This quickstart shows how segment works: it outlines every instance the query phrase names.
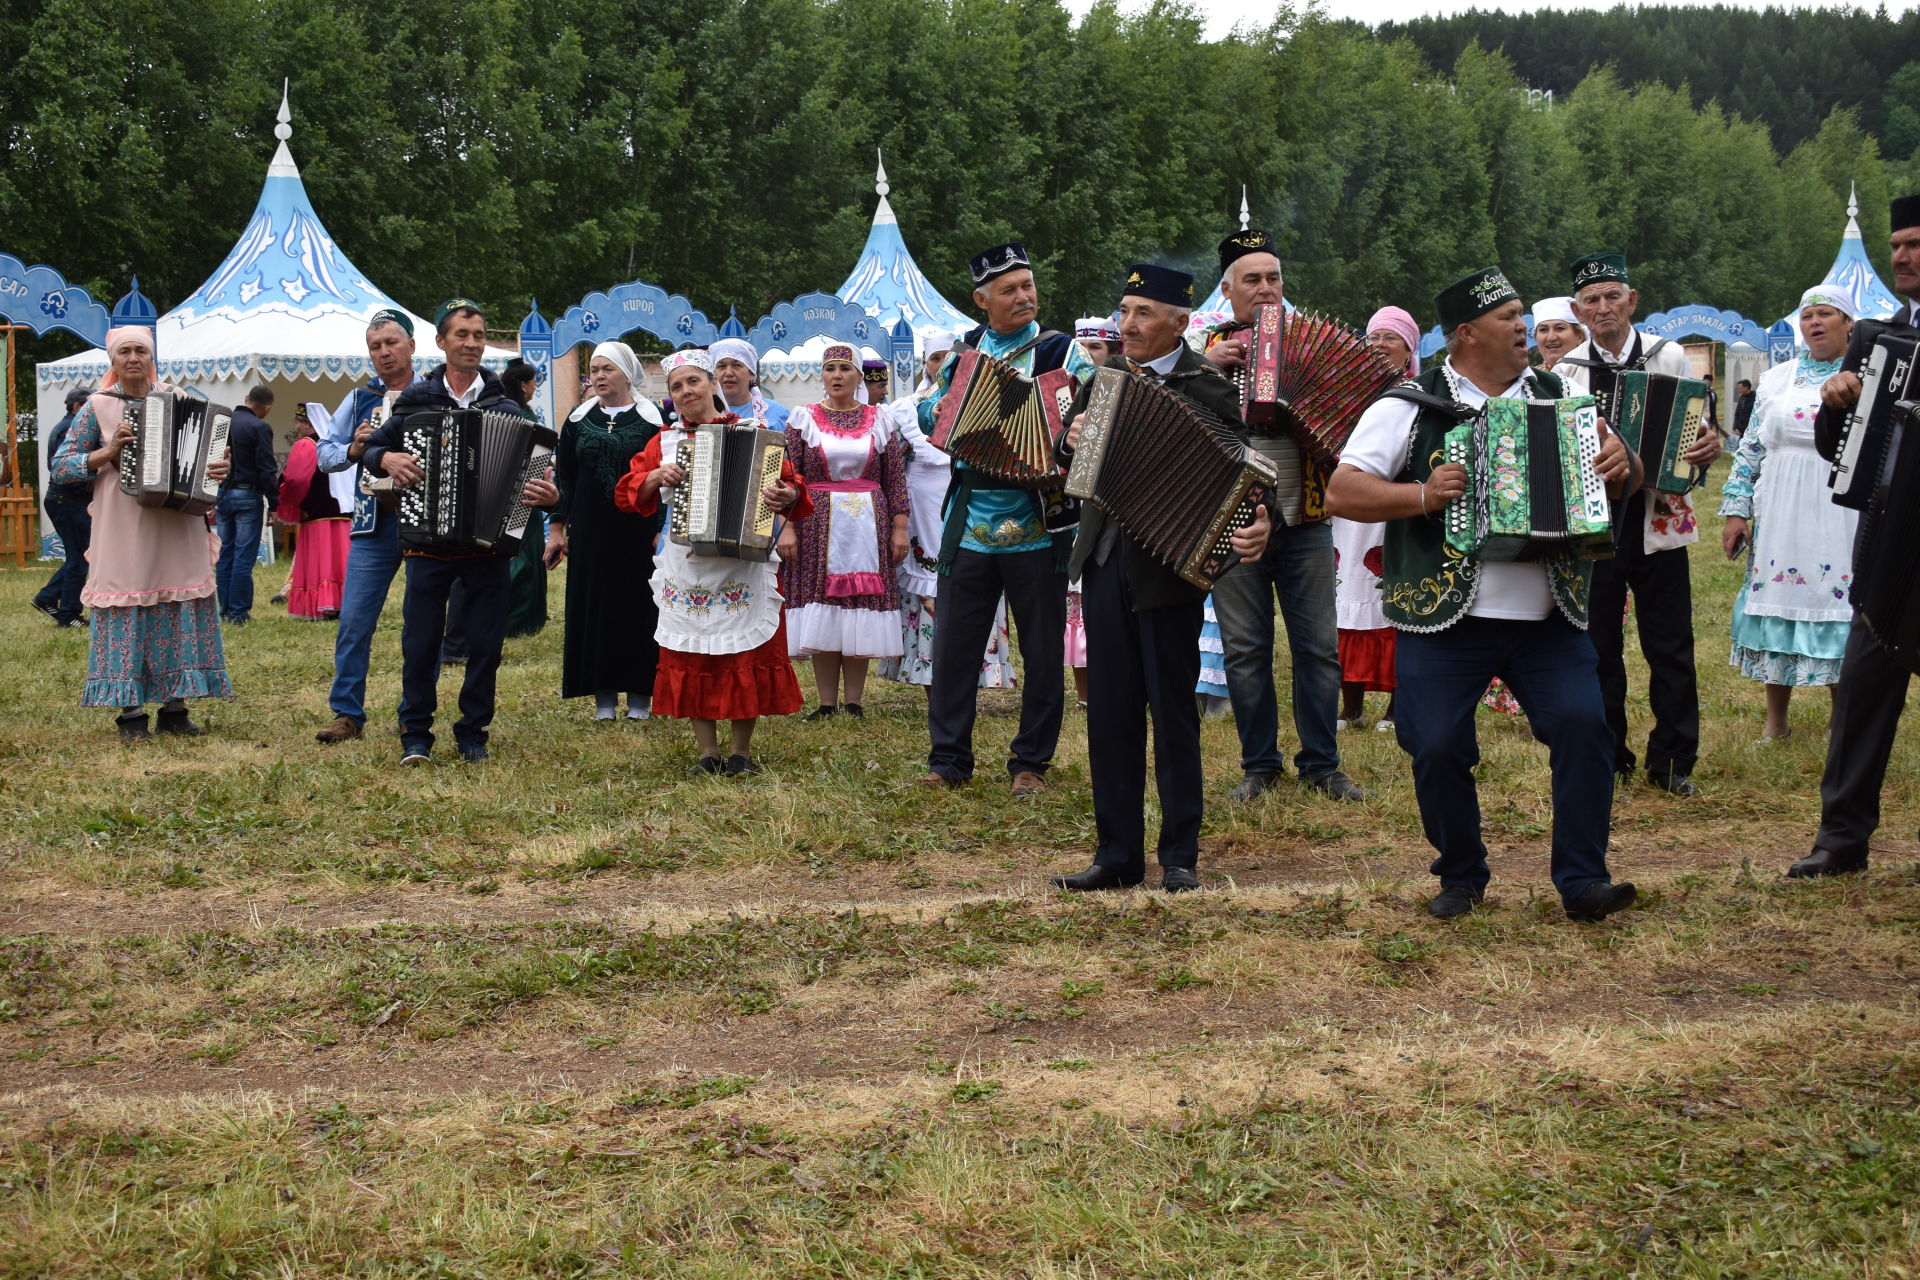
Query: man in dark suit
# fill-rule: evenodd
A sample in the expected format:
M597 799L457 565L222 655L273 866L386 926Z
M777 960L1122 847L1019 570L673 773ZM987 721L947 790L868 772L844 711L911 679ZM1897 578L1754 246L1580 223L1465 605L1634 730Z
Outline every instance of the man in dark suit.
M1203 804L1198 707L1193 692L1199 676L1199 637L1205 593L1152 556L1091 502L1084 507L1069 564L1070 575L1080 578L1088 652L1088 741L1098 844L1091 867L1053 880L1053 885L1073 892L1131 887L1144 880L1145 765L1148 715L1153 725L1156 784L1162 812L1157 852L1164 890L1177 893L1200 887L1195 871ZM1246 439L1234 386L1183 340L1192 307L1192 275L1151 264L1131 266L1120 308L1123 347L1128 366L1231 425ZM1265 549L1270 526L1264 506L1255 522L1233 536L1234 550L1245 562L1255 561ZM1091 383L1083 383L1056 458L1070 464Z
M466 594L468 655L454 731L460 757L471 764L488 760L488 731L495 709L495 685L508 618L510 566L517 547L457 553L413 544L403 531L399 537L407 576L403 598L402 695L398 710L403 766L426 765L431 753L441 648L450 593L458 583ZM443 303L436 317L436 341L447 358L444 364L411 383L399 394L388 417L366 441L362 465L405 488L421 482L425 473L419 460L401 449L405 419L415 412L469 408L515 414L524 410L506 395L500 380L481 365L485 352L485 321L478 305L462 297ZM559 499L550 477L528 482L521 497L530 506L547 509Z
M1787 873L1792 878L1812 878L1866 870L1871 837L1879 825L1881 791L1907 695L1910 673L1883 647L1856 613L1849 632L1839 684L1835 686L1827 760L1821 786L1822 823L1810 854L1791 865ZM1842 368L1822 386L1822 406L1815 423L1816 447L1830 461L1839 453L1841 427L1861 395L1860 369L1877 336L1887 331L1920 328L1920 193L1891 201L1891 254L1896 290L1909 300L1906 308L1889 323L1857 322Z

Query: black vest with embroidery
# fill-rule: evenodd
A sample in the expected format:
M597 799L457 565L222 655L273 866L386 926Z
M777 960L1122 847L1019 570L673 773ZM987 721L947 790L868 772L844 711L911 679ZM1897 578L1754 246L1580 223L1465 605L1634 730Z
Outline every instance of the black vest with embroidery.
M1446 545L1443 519L1438 512L1428 516L1403 518L1386 523L1382 591L1383 612L1391 625L1405 632L1437 632L1451 626L1471 608L1480 584L1482 562ZM1420 407L1414 424L1407 466L1397 480L1423 484L1442 460L1446 433L1475 414L1453 400L1443 365L1437 365L1410 382L1385 392L1386 397L1407 399ZM1567 556L1543 563L1555 603L1568 620L1583 630L1587 627L1592 563ZM1565 397L1564 383L1550 371L1536 370L1531 373L1529 394L1551 398Z

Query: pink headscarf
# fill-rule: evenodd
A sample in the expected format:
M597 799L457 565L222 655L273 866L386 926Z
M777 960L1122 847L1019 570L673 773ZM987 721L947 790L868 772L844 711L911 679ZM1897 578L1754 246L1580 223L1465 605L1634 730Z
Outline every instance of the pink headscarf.
M1377 310L1367 323L1365 332L1370 334L1376 331L1383 330L1394 333L1406 342L1409 351L1408 376L1418 375L1420 369L1418 350L1420 335L1416 320L1405 310L1396 306L1387 306Z
M123 325L109 330L104 337L103 346L110 357L122 346L130 342L144 343L154 355L156 362L155 376L157 377L157 352L154 330L143 325ZM119 378L110 365L101 386L102 392L117 384Z

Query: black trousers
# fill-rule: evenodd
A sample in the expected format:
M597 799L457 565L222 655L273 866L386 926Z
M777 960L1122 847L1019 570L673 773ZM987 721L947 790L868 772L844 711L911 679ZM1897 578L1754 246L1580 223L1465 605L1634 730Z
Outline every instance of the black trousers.
M507 615L510 560L495 555L442 560L413 554L405 559L407 578L403 602L402 653L402 691L398 716L403 747L432 748L442 639L445 632L449 596L457 582L465 592L467 659L459 700L460 716L454 727L457 743L485 745L494 711L496 677L501 658Z
M1880 822L1880 794L1907 695L1910 673L1890 656L1856 614L1850 630L1839 682L1834 696L1828 754L1821 786L1822 824L1815 845L1847 858L1868 856L1869 841Z
M1630 544L1612 559L1596 562L1590 600L1590 635L1597 653L1599 678L1607 723L1613 737L1616 772L1631 772L1637 765L1635 754L1628 742L1627 679L1624 657L1624 615L1629 591L1633 597L1641 649L1648 666L1648 698L1654 720L1643 765L1651 776L1689 775L1696 766L1699 742L1699 709L1688 555L1686 546L1647 554L1641 549L1645 518L1645 493L1640 491L1627 500L1622 517L1623 540Z
M52 609L61 623L78 618L82 612L80 594L88 575L87 555L91 533L90 498L75 498L55 489L49 489L45 502L46 511L63 545L65 560L34 598L34 606Z
M1089 761L1097 831L1096 864L1115 867L1130 879L1144 876L1145 785L1148 720L1152 722L1156 787L1162 813L1156 856L1162 867L1195 867L1204 805L1199 716L1194 690L1200 676L1199 637L1204 615L1201 602L1136 612L1118 549L1105 564L1088 563L1082 577L1082 605L1087 643Z
M1019 731L1012 742L1007 767L1010 776L1024 771L1045 774L1057 746L1065 702L1063 678L1067 579L1051 546L1035 550L995 554L959 549L951 571L939 581L928 710L930 769L957 783L969 779L976 768L972 742L981 665L1002 594L1006 596L1017 635L1024 671Z

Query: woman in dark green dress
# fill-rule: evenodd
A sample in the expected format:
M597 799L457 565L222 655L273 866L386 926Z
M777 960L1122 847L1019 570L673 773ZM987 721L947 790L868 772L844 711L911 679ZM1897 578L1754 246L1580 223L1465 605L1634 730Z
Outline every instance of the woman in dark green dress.
M595 697L595 720L612 721L617 715L619 694L626 692L628 719L647 719L657 664L657 610L649 587L661 517L622 513L614 504L615 484L663 424L658 409L637 390L642 377L638 358L627 344L607 341L593 350L588 370L594 396L578 407L563 426L557 451L556 481L562 496L553 513L547 560L567 556L562 697Z

